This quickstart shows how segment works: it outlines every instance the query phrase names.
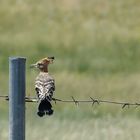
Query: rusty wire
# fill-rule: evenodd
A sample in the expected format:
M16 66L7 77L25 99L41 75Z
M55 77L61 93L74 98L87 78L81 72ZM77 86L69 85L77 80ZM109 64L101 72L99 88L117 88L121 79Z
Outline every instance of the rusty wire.
M137 107L136 108L140 106L140 103L135 102L137 103L123 102L121 102L106 100L95 99L91 97L88 98L90 99L84 100L76 100L72 95L70 100L65 100L56 98L52 98L52 99L55 103L56 104L57 102L68 103L73 103L77 106L81 103L91 103L92 106L96 105L95 104L99 105L103 103L108 104L113 104L122 106L122 108L128 107L129 108L131 106ZM25 102L38 102L38 99L35 97L25 97ZM8 96L0 95L0 98L2 98L8 101L9 99L9 97Z

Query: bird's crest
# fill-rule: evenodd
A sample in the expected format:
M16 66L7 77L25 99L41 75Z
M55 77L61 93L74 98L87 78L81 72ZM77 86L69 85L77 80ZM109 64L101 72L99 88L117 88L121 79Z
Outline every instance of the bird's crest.
M54 57L46 57L42 59L36 62L39 63L44 63L42 64L46 63L51 62L54 60Z
M32 67L41 68L45 68L43 67L49 64L53 63L54 59L54 57L46 57L38 61L34 64L33 64L29 67L34 68Z

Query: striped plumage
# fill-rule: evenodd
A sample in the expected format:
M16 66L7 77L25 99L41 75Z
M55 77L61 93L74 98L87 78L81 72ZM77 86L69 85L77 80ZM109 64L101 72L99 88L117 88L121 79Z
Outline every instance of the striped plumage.
M49 101L53 100L52 99L53 93L55 89L55 85L54 80L48 73L40 72L40 73L37 77L35 83L35 88L37 92L37 95L40 101L45 99L45 98Z
M54 59L54 57L49 57L45 58L39 61L35 64L31 65L40 69L40 73L39 74L36 78L35 83L35 88L37 96L39 101L38 112L37 114L41 117L45 115L46 112L46 115L52 115L53 113L52 107L51 103L53 94L54 94L55 88L55 83L54 78L52 78L48 72L48 66Z

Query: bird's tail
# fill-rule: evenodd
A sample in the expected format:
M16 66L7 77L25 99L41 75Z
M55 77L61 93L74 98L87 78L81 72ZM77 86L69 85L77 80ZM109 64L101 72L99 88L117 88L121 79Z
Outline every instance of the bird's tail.
M52 115L53 113L52 106L50 102L46 100L42 100L39 104L38 109L38 113L37 111L38 116L42 117L43 116L46 114L47 115Z

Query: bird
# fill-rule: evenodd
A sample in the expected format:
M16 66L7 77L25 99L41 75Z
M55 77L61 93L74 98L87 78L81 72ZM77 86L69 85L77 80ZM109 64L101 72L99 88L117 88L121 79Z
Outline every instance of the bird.
M46 57L38 61L34 64L31 64L30 68L36 68L40 70L38 71L40 71L35 80L35 89L39 104L38 106L38 110L37 114L39 117L43 117L45 114L48 115L52 115L54 111L52 108L52 103L51 105L52 98L54 94L55 90L55 81L53 77L49 74L48 68L49 64L52 64L54 60L54 57Z

